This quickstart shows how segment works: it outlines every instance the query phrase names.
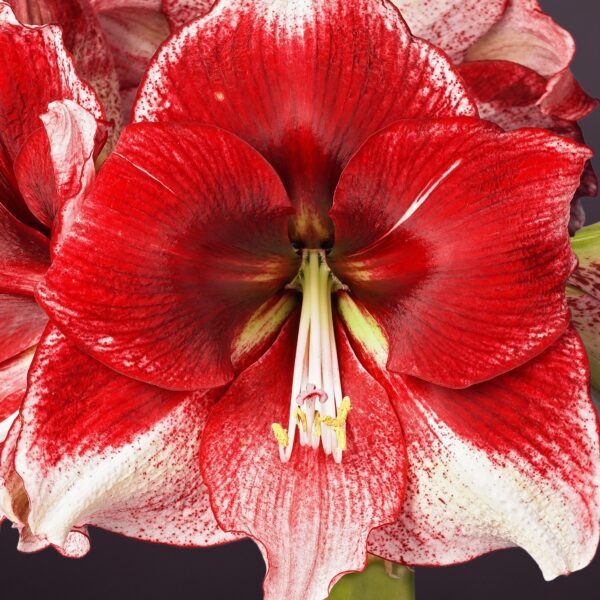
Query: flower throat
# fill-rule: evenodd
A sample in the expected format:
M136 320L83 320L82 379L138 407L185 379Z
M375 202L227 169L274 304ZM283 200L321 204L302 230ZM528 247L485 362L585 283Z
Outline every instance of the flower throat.
M297 276L289 286L302 292L302 303L291 393L288 429L283 428L279 423L273 423L272 428L279 445L281 462L287 462L291 455L296 434L302 446L310 445L316 451L321 445L326 454L331 454L336 462L342 462L342 453L346 448L346 421L351 408L349 398L342 395L341 383L332 314L332 293L345 288L327 266L325 251L304 249L302 255L302 263Z

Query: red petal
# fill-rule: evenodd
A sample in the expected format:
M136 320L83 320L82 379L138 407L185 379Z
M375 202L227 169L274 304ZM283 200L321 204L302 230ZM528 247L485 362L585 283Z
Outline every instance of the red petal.
M19 191L13 168L13 158L4 147L2 135L0 130L0 205L6 208L23 223L33 227L40 228L40 224L33 216L30 212ZM0 106L0 120L1 118L1 108Z
M37 343L47 322L47 317L32 297L0 293L0 323L2 323L2 333L0 337L0 362L17 355Z
M391 340L389 368L451 387L465 387L516 367L543 350L565 332L569 320L564 293L564 284L574 265L566 227L571 199L589 151L583 146L535 129L504 133L488 123L472 119L401 122L369 140L349 163L338 185L331 215L336 227L336 247L330 261L338 276L374 315Z
M37 219L52 230L52 242L54 251L69 230L83 200L88 194L95 179L95 169L94 158L96 147L97 123L93 116L75 103L68 101L50 103L47 114L40 116L45 128L38 129L25 143L15 162L15 173L19 183L20 190L28 206Z
M0 363L0 443L3 442L10 425L7 420L12 417L19 407L25 393L27 384L27 373L33 357L34 348L30 348L19 355L10 359Z
M582 119L589 114L598 106L599 102L597 99L591 97L584 91L570 71L568 69L552 78L549 83L547 92L540 102L541 109L546 113L553 116L567 120L574 121Z
M408 489L401 518L397 523L373 532L369 539L369 551L389 559L410 564L442 565L465 561L492 550L513 546L524 547L539 564L547 580L580 569L590 562L596 551L600 518L600 461L597 417L589 396L585 352L576 334L570 332L541 356L524 366L492 381L463 390L449 390L414 379L391 376L388 383L396 388L394 403L404 428L409 458Z
M211 7L215 4L215 0L162 0L163 10L167 16L172 29L177 29L195 18L206 15Z
M50 263L48 239L39 232L24 225L18 221L0 203L0 292L32 295L34 288L44 275Z
M503 60L489 61L484 60L461 64L458 68L470 91L477 101L479 106L493 103L502 108L528 107L535 106L546 91L547 79L530 69L516 63Z
M169 121L200 121L224 128L250 143L274 165L299 212L291 234L306 243L318 245L332 235L325 217L342 167L366 137L399 118L476 114L455 72L440 51L421 41L413 40L393 5L375 0L310 0L306 2L273 2L269 0L235 0L218 3L207 16L188 25L163 46L155 58L142 85L134 112L134 120Z
M351 398L353 408L348 419L348 448L340 465L321 451L298 446L293 451L290 462L284 464L280 461L277 443L271 431L272 422L287 422L292 377L297 319L290 319L270 351L236 380L210 414L202 440L201 463L216 517L224 529L248 534L257 540L263 549L268 567L265 588L265 600L321 600L327 596L332 580L340 573L364 568L366 557L365 539L372 528L395 518L401 507L405 455L400 427L383 390L360 366L343 333L338 337L343 386Z
M61 547L72 527L88 523L141 539L181 545L209 545L234 539L219 529L212 514L199 468L198 457L200 437L211 401L201 393L190 394L165 391L118 375L79 351L55 328L50 328L40 344L30 375L30 387L21 412L23 423L15 461L16 470L22 478L30 501L28 523L33 534Z
M0 71L10 73L10 77L3 80L0 85L0 126L1 138L10 158L14 160L21 145L30 134L41 125L39 116L47 112L48 104L54 100L71 99L99 119L105 115L92 89L78 78L72 58L65 48L61 28L57 26L34 27L20 24L6 4L0 7Z
M222 385L232 378L231 346L236 330L263 303L292 280L298 269L298 257L293 253L287 237L287 223L291 208L280 180L262 157L234 136L213 127L147 124L126 128L114 152L102 168L93 197L87 199L77 222L39 290L41 300L54 319L93 355L119 371L169 389L192 390Z
M491 120L505 129L514 129L524 127L543 127L576 139L580 133L573 122L587 115L598 103L584 94L570 74L563 79L564 83L549 85L545 78L528 68L518 64L502 60L484 60L461 64L459 70L465 81L469 90L476 100L482 117ZM569 81L574 87L568 89L564 87Z
M444 50L454 61L461 61L469 47L483 36L502 16L506 8L507 0L438 0L391 0L397 6L408 24L413 34L423 38Z

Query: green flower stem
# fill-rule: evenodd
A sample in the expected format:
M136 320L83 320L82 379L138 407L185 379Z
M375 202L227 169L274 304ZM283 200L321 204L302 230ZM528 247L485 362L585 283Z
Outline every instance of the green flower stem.
M414 573L408 568L375 558L370 558L366 569L360 573L351 573L343 577L332 589L328 600L415 600L414 581Z

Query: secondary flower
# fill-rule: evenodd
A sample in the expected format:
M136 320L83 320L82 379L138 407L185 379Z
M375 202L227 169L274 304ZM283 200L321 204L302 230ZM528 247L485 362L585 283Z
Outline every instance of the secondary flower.
M594 224L580 230L572 240L572 246L579 260L578 267L569 280L569 285L567 289L567 296L571 310L574 324L584 341L588 354L591 370L591 382L597 393L600 391L600 225Z
M34 25L57 24L62 28L65 46L72 55L78 76L93 87L102 102L107 118L113 125L107 150L113 145L123 124L128 122L134 97L143 73L150 59L160 44L169 35L169 27L159 0L34 0L7 0L20 22Z
M482 117L493 121L506 129L525 127L542 127L579 141L583 140L577 121L589 114L598 104L581 89L569 69L575 52L575 44L570 34L542 12L537 0L436 0L392 0L415 35L430 41L448 54L464 79L468 91L475 100ZM171 23L179 27L193 18L205 15L212 6L212 2L165 0L162 6ZM597 195L597 179L589 162L572 203L569 229L572 234L583 225L585 218L580 197Z
M599 520L598 432L582 345L570 328L563 287L574 265L566 229L570 201L590 151L574 142L536 129L507 133L476 118L476 109L443 53L412 36L391 4L377 1L239 2L219 3L208 16L183 28L160 50L147 74L134 113L139 122L126 128L39 289L39 299L52 318L34 359L14 460L29 500L28 525L34 534L62 547L73 528L93 524L139 538L185 545L209 545L248 535L257 541L267 560L266 598L322 599L339 573L364 567L367 550L409 564L445 564L516 544L529 550L549 578L584 566L595 553Z
M60 30L55 25L41 28L25 26L18 22L8 5L0 3L0 318L2 325L0 336L0 443L5 440L26 390L27 372L37 343L47 323L47 317L33 299L34 289L49 265L52 253L57 250L94 178L94 158L102 146L106 134L98 122L105 120L102 107L91 89L77 78L72 60L64 47Z

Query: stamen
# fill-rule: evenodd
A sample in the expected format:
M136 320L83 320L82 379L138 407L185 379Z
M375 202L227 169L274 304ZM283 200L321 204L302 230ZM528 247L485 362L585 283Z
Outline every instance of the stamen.
M345 396L338 411L338 415L336 418L328 417L323 418L322 422L332 428L337 438L338 448L343 451L347 449L347 443L345 426L348 415L352 408L349 397Z
M310 445L315 451L321 445L326 454L332 454L335 461L341 463L342 453L347 448L346 423L351 407L349 397L343 397L339 369L332 312L332 293L345 288L331 272L327 264L325 250L303 250L302 265L296 278L289 284L289 288L300 290L303 295L291 393L289 418L287 430L277 423L272 426L276 438L279 443L281 460L286 463L290 458L297 428L302 446ZM315 410L318 399L320 408Z
M287 430L283 428L280 424L276 423L272 423L272 429L274 434L277 440L281 447L286 448L289 442Z
M313 430L313 436L317 437L317 438L321 436L321 425L322 419L320 413L316 410L315 417L315 418Z
M302 428L305 433L307 430L307 422L306 415L300 408L296 407L294 414L297 420L298 424L302 424Z

